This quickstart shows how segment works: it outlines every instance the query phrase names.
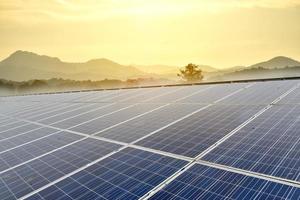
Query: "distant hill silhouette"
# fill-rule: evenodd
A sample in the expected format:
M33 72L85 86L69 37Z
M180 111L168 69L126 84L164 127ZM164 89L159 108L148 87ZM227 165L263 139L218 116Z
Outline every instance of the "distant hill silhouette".
M300 62L290 58L283 56L278 56L266 61L262 62L249 66L249 68L256 68L261 67L267 69L283 68L287 67L291 67L300 66Z
M7 58L0 62L0 78L2 78L10 80L21 81L33 79L44 79L59 78L79 80L99 80L107 78L110 79L119 79L124 80L130 78L145 77L149 77L150 75L134 67L130 66L125 66L104 58L100 59L94 59L87 62L81 63L76 63L62 62L59 58L40 55L31 52L23 51L19 50L12 54Z

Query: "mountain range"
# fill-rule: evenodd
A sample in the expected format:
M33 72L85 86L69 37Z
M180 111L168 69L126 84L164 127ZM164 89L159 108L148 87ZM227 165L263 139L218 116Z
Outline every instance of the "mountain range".
M104 58L98 59L93 59L86 62L79 63L63 62L59 58L36 54L31 52L18 50L5 59L0 62L0 78L9 80L20 81L35 79L43 79L60 78L78 80L91 80L114 79L124 80L134 78L147 78L151 77L156 78L164 78L175 77L180 67L161 65L131 65L129 66L120 64ZM214 74L230 73L241 70L246 69L258 68L273 69L289 67L300 66L300 62L284 56L278 56L266 61L262 62L246 67L234 67L230 69L222 70L206 65L200 65L200 68L207 74Z

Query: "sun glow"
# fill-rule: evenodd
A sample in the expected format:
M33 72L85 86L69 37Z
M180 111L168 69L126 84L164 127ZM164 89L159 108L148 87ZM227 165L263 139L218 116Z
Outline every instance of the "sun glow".
M290 0L190 0L150 0L47 0L43 1L35 0L1 0L0 5L0 30L1 34L0 41L2 50L0 55L1 59L17 49L27 50L49 55L57 56L67 61L85 61L90 58L106 57L125 64L137 63L146 64L162 64L181 65L191 62L209 64L218 67L228 67L233 65L248 64L278 55L286 55L296 58L300 58L300 49L298 48L300 31L299 25L300 13L300 1Z

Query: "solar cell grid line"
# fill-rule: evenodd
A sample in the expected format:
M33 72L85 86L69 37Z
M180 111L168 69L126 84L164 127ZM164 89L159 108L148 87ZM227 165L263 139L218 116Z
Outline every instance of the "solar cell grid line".
M272 100L278 96L279 96L284 93L293 86L295 85L295 81L281 81L279 82L273 81L269 82L263 82L257 83L257 85L256 86L242 92L239 96L226 99L226 100L221 102L221 103L226 104L268 104L273 101Z
M125 107L121 105L121 106L121 108L115 110L114 108L113 111L106 113L101 114L103 115L99 115L98 116L97 111L94 116L90 116L89 114L93 111L85 113L88 117L84 120L85 119L82 119L83 114L77 115L79 116L72 117L69 119L54 123L55 124L50 124L52 125L61 128L67 128L69 129L77 127L81 125L82 124L102 118L118 112L123 110L128 109L137 105L141 105L139 103L135 103ZM152 96L150 99L157 98L163 95L167 95L170 94L169 92L167 93L161 94L157 96ZM140 96L140 94L127 98L122 100L127 100L131 98L133 98L137 96ZM112 105L119 106L116 102L116 104L112 104ZM147 99L143 102L147 102L148 99ZM79 120L73 120L77 118Z
M35 108L39 104L37 103L26 105L19 105L22 103L18 103L6 102L6 105L5 106L1 106L1 113L6 115L10 115L13 114L27 110L29 110Z
M125 90L121 92L121 93L116 96L115 96L112 98L106 98L97 100L97 102L110 102L110 103L125 102L127 100L135 98L140 97L147 94L151 93L156 89L150 88L147 90L146 90L139 88L140 89L129 90L125 91Z
M58 130L57 130L45 127L42 127L40 128L29 132L13 137L8 138L10 139L0 140L0 153L3 153L27 144L34 142L52 135L60 131Z
M58 151L52 153L22 165L14 169L1 174L0 175L0 179L2 183L2 189L0 191L0 197L2 192L6 193L5 199L16 199L28 194L72 172L96 160L103 159L113 153L122 146L110 143L92 139L85 139Z
M75 103L73 104L67 105L63 107L57 106L56 108L52 108L54 109L42 113L34 114L29 113L28 115L24 116L22 116L23 118L35 121L39 119L43 118L57 114L70 111L71 110L72 110L85 105L86 104L79 103Z
M39 103L35 102L37 103L30 103L30 106L23 105L25 106L21 107L17 107L17 105L24 104L23 102L19 103L13 103L12 108L11 108L7 110L9 111L2 114L11 115L18 115L20 113L31 111L35 110L41 107L42 106L48 106L54 104L52 103L42 103L44 104Z
M113 125L101 130L101 131L97 132L97 135L100 136L107 135L107 138L116 139L110 137L111 135L111 131L110 133L102 134L101 133L109 130L113 128L118 127L123 124L130 123L130 127L131 127L136 130L135 131L135 137L128 137L128 133L126 136L127 140L125 142L131 142L137 139L137 127L133 125L132 119L133 120L137 119L138 122L140 120L137 118L140 118L151 113L158 111L165 108L166 107L171 107L171 111L170 109L167 111L171 112L175 108L169 103L161 106L150 111L133 117L114 125ZM171 101L171 103L174 103L181 100L197 94L211 88L212 87L208 87L204 88L197 88L197 90L187 95L184 95L179 98L176 98ZM139 134L143 136L150 132L152 127L153 131L163 126L159 123L156 124L159 126L152 126L155 125L148 120L147 119L147 123L149 123L149 127L143 130L147 131L147 133ZM180 117L174 117L173 115L170 117L168 116L169 121L165 122L164 124L169 123L179 118ZM120 135L121 132L118 131L123 130L128 130L128 127L122 127L117 130L118 133L114 135ZM193 111L188 109L190 111L186 112L186 109L180 111L182 111L183 112L179 112L183 115L185 115ZM158 117L153 119L155 120L162 117L161 115L160 115L155 117ZM144 123L140 124L136 124L138 125L142 125L143 127L147 124ZM193 106L193 109L197 109L198 105L194 105L196 106ZM180 105L176 105L177 109L181 106ZM124 142L125 137L121 136L124 140L120 140ZM161 120L158 122L162 122ZM203 107L202 104L201 107ZM139 131L141 130L140 128ZM130 130L133 131L135 130Z
M7 132L6 135L8 137L4 137L0 138L0 142L7 140L12 139L19 136L23 135L29 132L38 130L44 127L41 124L41 126L37 124L31 123L27 124L30 125L34 125L32 126L36 125L37 127L30 129L27 130L23 129L23 127L18 128L6 131Z
M151 99L146 102L159 103L167 103L174 102L174 98L177 102L178 101L182 99L185 99L208 90L214 87L217 87L214 85L215 86L209 85L206 85L202 86L187 86L183 87L183 86L177 88L179 89L171 93L171 95L164 95L159 98Z
M6 152L0 153L0 174L1 174L27 161L43 155L47 153L71 143L78 140L83 138L83 136L81 136L65 132L59 132L55 134L37 141L19 147Z
M300 90L299 88L297 89L292 93L280 101L279 100L278 104L300 104Z
M246 121L236 129L229 133L229 134L225 136L209 148L205 151L200 154L196 157L196 161L200 159L211 151L219 145L225 141L229 138L239 130L253 120L259 116L275 104L280 100L299 87L299 84L297 84L297 85L293 87L284 94L279 97L276 99L269 105L256 114L251 118ZM165 182L164 182L149 192L150 194L150 196L156 192L162 187L166 184L173 180L175 178L183 173L187 170L193 165L193 162L190 162L185 168L185 169L175 174L175 175ZM141 140L136 140L139 141Z
M182 199L180 200L189 199L298 199L300 192L300 188L290 186L266 180L248 176L199 164L195 164L174 180L148 199Z
M100 198L111 199L137 199L178 170L188 162L185 161L145 151L129 148L127 148L112 155L61 181L30 196L27 196L23 199L33 199L37 198L42 199L50 199L48 198L62 199L66 197L71 197L71 199L84 199L91 196Z
M90 110L86 108L85 110L81 110L83 111L76 114L73 114L71 113L71 115L66 117L62 116L62 119L60 115L67 113L68 113L68 112L57 114L56 116L60 116L59 118L61 119L53 122L50 121L52 120L48 120L46 119L50 118L55 116L49 116L48 118L41 119L37 121L41 121L43 123L50 124L61 122L62 120L66 120L67 118L71 118L77 116L81 114L84 114L89 112L93 110L94 109ZM73 111L77 110L82 109L80 108L76 109ZM108 105L111 106L115 104L113 104ZM95 105L100 105L98 104L92 104ZM102 107L98 107L98 109L100 108ZM106 107L106 106L107 105L103 106ZM72 111L68 111L71 112L73 112ZM130 96L129 98L131 98ZM96 107L95 109L97 109ZM89 105L88 106L89 108ZM43 120L45 121L42 121Z
M10 112L14 112L15 110L29 108L33 106L32 104L25 104L10 102L1 102L0 112L3 114L6 114Z
M23 126L25 124L24 120L22 124L21 120L14 119L10 117L9 116L10 120L8 121L7 122L7 123L0 124L0 133L9 129L12 129L18 126ZM0 114L1 116L1 112Z
M114 108L111 108L112 110L107 113L105 112L101 115L100 115L96 112L98 109L93 110L82 113L79 114L64 120L57 122L56 122L54 126L56 126L60 128L69 128L75 126L84 122L85 121L87 121L97 117L102 117L107 114L115 112L115 111L124 109L124 107L122 104L117 104L117 102L113 103L112 103L109 105L107 107L115 105ZM134 97L143 95L146 92L142 92L132 96L126 97L128 98L123 98L123 100L134 98ZM80 118L85 115L88 117L85 120ZM131 105L127 106L124 106L126 107L130 107ZM94 112L94 115L90 116L90 114L93 114ZM116 110L115 108L116 106L117 108ZM101 109L102 111L102 108L98 108ZM148 92L150 91L145 91ZM78 120L75 119L77 118ZM121 108L118 108L119 107Z
M117 105L114 103L109 104L104 106L101 106L93 110L89 110L78 114L73 116L70 116L65 119L54 122L57 124L54 126L57 126L61 128L66 128L71 127L77 124L82 122L80 118L80 116L82 116L86 115L88 116L86 120L93 118L93 116L97 117L95 116L99 115L97 113L98 110L102 110L107 107L109 107L113 105ZM94 113L94 115L93 115L89 115L90 114L91 114ZM75 120L77 116L78 120ZM132 97L128 97L126 98L130 98ZM113 108L112 108L113 110L115 109ZM139 93L138 95L140 95ZM126 99L125 97L124 99ZM52 122L51 124L53 124ZM68 120L70 121L67 121Z
M9 123L13 123L16 121L9 118L4 119L6 120L1 120L0 125L0 127L4 125L11 124Z
M46 103L40 103L40 104L36 106L30 110L26 110L11 114L8 115L13 116L19 116L17 117L25 116L29 114L36 114L46 112L50 110L51 110L57 106L56 103L52 103L46 104L48 103L44 104ZM62 107L66 105L64 102L63 104L59 105Z
M148 88L142 90L149 90L152 91L145 94L146 95L136 96L136 97L124 100L121 99L121 102L130 103L151 102L150 101L150 100L160 98L164 96L166 96L174 93L178 91L183 90L183 88L181 87L174 87L170 88L161 87L157 88L150 88L152 89Z
M31 118L29 117L38 115L42 114L40 115L50 112L55 111L61 109L63 109L70 106L72 107L76 107L74 106L78 104L66 103L62 103L64 104L58 103L54 103L54 105L48 108L46 107L45 109L45 107L38 109L40 110L26 112L16 115L22 118Z
M74 127L69 129L76 131L85 133L90 134L95 134L95 133L110 127L119 125L131 120L135 119L144 115L152 112L166 106L167 105L159 105L152 104L155 106L150 105L133 104L136 105L130 108L133 109L136 107L140 106L137 113L133 112L132 115L127 115L129 114L129 110L123 113L122 115L122 111L118 112L118 116L116 117L112 115L109 116L109 117L97 119L95 120L91 120L90 123L85 123L79 126ZM152 99L155 99L162 96L166 96L179 90L180 89L177 89L170 92L161 94L159 96L155 96L149 99L143 102L147 102ZM146 107L150 106L150 110ZM185 97L182 97L178 99L182 99ZM143 109L147 109L144 112ZM175 101L177 100L172 100Z
M135 140L147 135L152 132L158 130L158 129L167 125L191 113L196 110L203 108L206 105L201 105L197 104L193 105L179 104L171 104L161 109L135 119L119 124L116 126L112 126L102 130L96 133L95 135L98 136L129 143L135 141Z
M146 113L146 114L162 107L167 105L163 104L133 104L131 105L126 107L121 109L121 110L116 111L103 116L104 117L98 117L83 123L70 128L67 128L70 130L87 134L93 134L116 124L122 123L127 120L131 118L138 117Z
M51 103L47 102L33 102L31 107L27 107L23 109L24 108L20 109L14 109L13 108L14 112L6 113L4 114L11 115L16 115L24 113L31 111L36 111L40 109L40 108L47 107L53 107L54 103L50 102ZM19 104L21 103L16 103ZM16 104L15 102L14 104Z
M212 103L219 99L228 95L234 92L244 88L250 86L254 85L256 83L243 83L241 84L221 84L217 85L209 90L206 90L205 92L198 94L200 95L195 95L178 102L179 103Z
M94 91L94 92L88 95L86 95L83 97L72 100L71 102L80 102L87 103L100 98L112 98L120 93L120 91L109 91L111 92L106 91L98 92Z
M216 142L217 142L223 138L230 137L239 126L241 124L257 114L263 112L271 106L269 105L265 108L258 106L251 105L248 113L242 112L236 112L236 116L231 110L229 114L222 112L221 114L226 114L225 119L230 121L229 128L227 123L221 123L217 124L217 129L215 122L213 129L206 121L207 126L207 130L203 131L202 124L197 115L203 115L203 111L192 116L188 118L190 119L177 124L169 127L148 137L144 140L140 141L135 144L147 147L187 156L194 157L202 153L206 153L207 150L214 147ZM298 87L300 85L296 85L273 101L274 104L283 97L287 95ZM202 119L206 120L214 117L208 117L214 112L210 112ZM229 107L234 106L241 107L241 105L217 105L217 104L213 106L222 106ZM232 122L231 119L242 120L238 123ZM205 110L206 112L213 107L211 107ZM203 134L199 135L199 129ZM211 135L206 131L214 133ZM194 124L199 124L201 125L194 126ZM222 115L217 115L218 118ZM188 127L188 124L193 125ZM241 117L242 115L244 118L243 120ZM220 118L224 121L223 117ZM241 116L237 116L241 113ZM194 118L196 120L190 120ZM247 105L245 105L247 109ZM256 108L256 110L252 109Z
M90 103L92 104L87 104L83 106L79 107L76 109L65 112L50 116L43 118L42 118L36 121L38 122L50 125L51 124L64 120L92 110L96 109L100 107L100 105L103 105L105 108L107 105L108 104L96 103Z
M300 173L298 167L300 163L299 158L299 151L300 143L298 135L299 125L300 105L288 106L275 106L251 124L235 134L232 138L228 140L202 159L212 162L231 166L257 172L287 179L299 181L296 175ZM244 146L241 150L240 146ZM255 129L251 128L255 126Z
M120 95L128 96L128 93L124 93L119 90L115 90L117 91L104 91L98 92L100 91L94 91L92 92L88 95L81 98L75 99L69 102L76 103L87 103L100 99L111 99L115 98ZM69 94L64 94L67 95ZM103 94L104 93L106 94ZM122 93L124 94L121 94Z
M28 131L39 127L38 125L32 124L22 121L17 121L16 123L10 124L9 124L6 126L1 127L0 136L0 140L11 137L15 135L20 134L20 133Z
M214 105L200 112L195 114L187 119L179 122L156 133L136 143L137 145L169 152L190 157L194 157L209 147L249 118L260 110L263 106L231 105Z

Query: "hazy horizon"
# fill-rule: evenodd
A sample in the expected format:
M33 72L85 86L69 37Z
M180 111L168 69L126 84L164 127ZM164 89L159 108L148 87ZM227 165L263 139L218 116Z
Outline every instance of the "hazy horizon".
M182 0L148 1L129 0L121 1L106 0L98 1L71 1L55 0L43 1L29 0L25 1L19 0L5 0L0 2L0 26L1 36L0 40L1 46L0 57L1 61L16 50L24 50L57 57L66 62L84 62L93 58L106 58L125 65L137 64L142 65L154 65L158 64L176 66L182 66L191 62L208 65L218 68L222 68L243 65L248 65L277 56L287 56L300 61L300 28L298 24L300 17L300 2L292 0L275 0L238 1L234 0L224 1L212 0L198 1L194 0L187 2Z

